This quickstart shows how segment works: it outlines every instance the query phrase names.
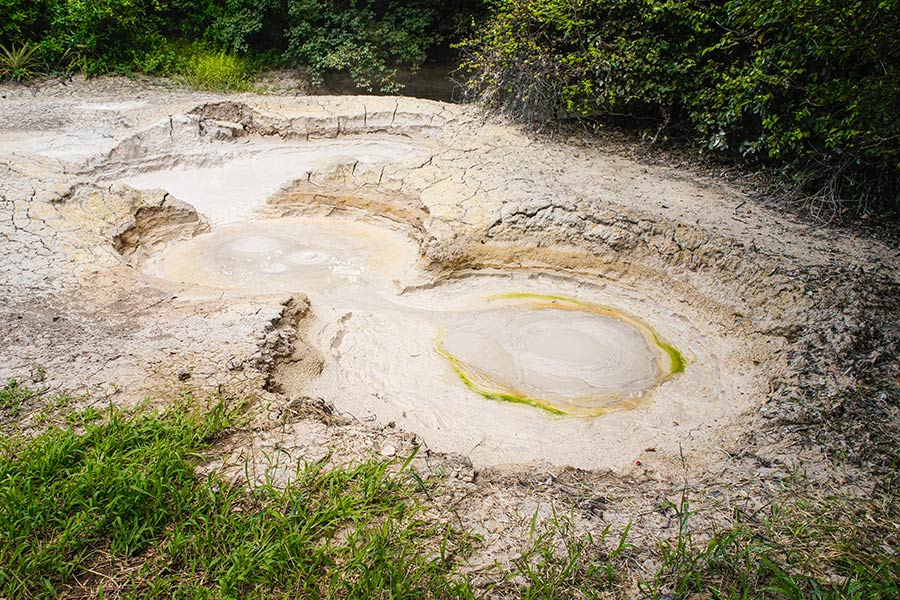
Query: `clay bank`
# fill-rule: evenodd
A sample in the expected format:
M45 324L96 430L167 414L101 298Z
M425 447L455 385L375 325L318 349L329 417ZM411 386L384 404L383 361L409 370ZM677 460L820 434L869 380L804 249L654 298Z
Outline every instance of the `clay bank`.
M857 324L840 311L840 289L829 303L815 292L816 275L855 263L880 264L879 277L897 281L897 253L873 240L832 235L757 207L737 190L664 167L649 167L589 146L536 139L509 124L487 119L471 108L405 98L339 98L217 97L147 91L125 103L92 91L74 99L49 92L36 104L24 97L7 100L0 146L3 173L3 260L5 329L0 377L23 377L40 364L54 386L127 402L189 388L258 397L264 420L291 407L326 405L361 431L390 430L401 440L385 446L384 434L336 437L324 424L280 431L277 442L263 435L252 453L277 445L290 463L318 457L319 449L392 453L406 442L483 467L533 464L627 471L648 458L665 469L686 455L707 463L749 428L772 395L802 384L810 366L799 358L813 336L830 349L818 356L817 384L837 389L854 375L835 367Z

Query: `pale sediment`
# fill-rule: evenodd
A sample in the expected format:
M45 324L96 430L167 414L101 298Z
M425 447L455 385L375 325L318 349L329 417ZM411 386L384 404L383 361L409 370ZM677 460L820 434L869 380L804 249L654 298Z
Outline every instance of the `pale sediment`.
M167 106L165 93L126 104L107 98L78 98L74 113L63 98L6 105L24 126L0 138L4 161L3 196L7 317L22 313L17 334L7 327L3 376L18 376L40 362L60 388L95 390L105 382L123 382L116 395L135 396L184 387L257 392L276 403L278 389L289 397L318 396L360 420L391 424L419 435L433 449L466 455L478 465L547 461L557 465L624 469L652 447L661 464L685 452L711 458L726 431L740 430L773 392L798 382L789 358L816 335L824 348L817 376L834 389L852 382L854 373L837 368L841 352L866 325L843 316L841 284L836 279L833 298L811 297L812 282L798 274L878 264L878 277L897 283L897 254L880 243L848 235L833 236L750 204L738 191L710 182L696 183L667 168L651 168L590 148L535 140L503 123L486 122L467 108L407 99L242 97L240 102L186 95ZM576 298L580 305L497 308L489 298L503 293ZM85 115L97 115L109 137L80 153L67 144L83 132ZM20 309L37 297L79 327L63 328ZM282 301L297 294L309 296L310 310L286 321ZM507 395L567 413L604 413L594 417L563 418L531 406L502 401ZM29 128L39 111L60 115L58 124ZM90 356L90 367L67 369L70 356ZM63 153L41 152L39 146L58 137ZM303 364L295 349L307 347L317 366ZM897 332L887 327L882 334L892 344Z

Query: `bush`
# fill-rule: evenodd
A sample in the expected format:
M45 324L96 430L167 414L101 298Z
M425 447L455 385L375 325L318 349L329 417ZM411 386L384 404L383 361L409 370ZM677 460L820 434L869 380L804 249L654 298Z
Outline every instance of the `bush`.
M46 0L0 0L0 43L7 46L19 45L39 38L46 29L48 21L48 8Z
M282 50L286 48L285 33L288 3L283 0L226 0L215 10L208 13L209 23L201 35L216 47L225 48L233 52L245 54L252 51Z
M326 74L346 70L359 87L367 90L396 91L399 87L394 78L398 66L414 71L461 26L480 0L375 0L39 0L0 0L0 44L17 47L25 43L41 43L40 59L51 71L62 67L79 69L87 74L147 72L165 74L178 69L177 44L203 44L227 54L206 57L193 68L194 77L202 81L215 70L230 69L233 75L239 70L235 55L248 59L261 54L271 60L291 62L308 68L315 79L321 81Z
M356 85L364 90L396 91L399 86L395 83L396 66L404 66L414 70L425 61L428 49L440 41L433 31L433 26L439 16L436 2L380 2L376 0L330 0L323 2L312 0L298 0L288 5L289 25L287 30L288 52L290 56L308 67L315 81L320 83L326 72L347 71Z
M89 75L111 72L126 73L140 66L142 70L153 70L161 66L166 56L160 52L166 47L166 40L160 31L164 5L159 2L141 2L134 0L51 0L49 29L44 44L47 60L59 59L67 53L74 66Z
M900 99L900 0L795 0L773 3L762 0L499 0L492 5L491 17L479 33L460 45L466 54L469 94L490 106L533 124L571 115L583 117L624 116L634 122L647 119L670 134L686 136L715 156L740 159L783 170L804 190L830 202L850 197L858 202L877 201L884 207L900 208Z

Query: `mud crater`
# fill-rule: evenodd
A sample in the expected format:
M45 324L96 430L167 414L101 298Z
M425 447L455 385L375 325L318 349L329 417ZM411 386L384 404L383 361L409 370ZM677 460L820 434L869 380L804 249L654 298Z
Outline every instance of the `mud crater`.
M597 273L580 273L564 263L555 270L551 251L542 265L490 265L474 260L437 261L442 246L453 246L461 234L441 235L443 221L412 193L346 185L360 166L422 161L428 152L428 139L412 141L385 132L325 141L247 134L247 126L176 117L158 131L145 133L127 149L114 152L99 171L110 180L145 189L164 189L169 209L155 208L152 219L137 217L117 235L117 248L128 261L161 285L199 296L275 302L299 293L307 296L312 310L302 312L303 332L293 343L316 357L317 367L296 359L277 368L277 388L291 397L319 397L357 419L391 423L421 436L430 449L467 455L477 466L534 462L589 468L620 468L649 446L675 452L681 444L745 408L759 382L757 373L743 363L741 342L692 305L689 298L645 294L639 285L622 285ZM185 161L159 159L160 136L187 138Z

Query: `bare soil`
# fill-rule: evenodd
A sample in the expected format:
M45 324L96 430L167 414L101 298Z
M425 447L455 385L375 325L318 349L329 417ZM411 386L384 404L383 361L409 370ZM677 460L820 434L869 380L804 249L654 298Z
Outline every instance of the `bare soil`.
M737 508L750 514L779 499L787 479L801 471L817 486L860 500L876 496L900 430L900 374L896 359L900 334L900 249L850 230L817 225L771 209L738 185L666 164L644 164L614 148L539 138L469 107L409 98L201 94L155 83L100 77L0 88L0 379L40 380L36 386L84 395L83 404L133 404L149 397L161 404L178 393L225 393L255 398L252 423L221 446L208 466L237 478L289 480L298 462L325 458L343 464L380 456L405 456L420 447L415 463L420 472L442 476L438 518L455 518L484 537L471 571L511 559L525 542L533 513L549 514L551 505L572 512L581 530L621 532L631 522L633 543L647 550L638 569L653 572L656 541L674 535L671 503L687 488L708 524L727 519ZM715 381L684 388L607 427L597 426L572 460L548 447L547 460L503 451L495 461L430 435L425 420L402 416L403 386L394 386L365 413L356 410L364 379L347 368L366 370L365 356L343 364L327 346L345 315L321 309L303 290L233 292L158 278L143 267L159 251L249 212L260 217L330 216L388 223L418 245L420 275L402 293L464 284L497 273L624 291L663 333L690 349L700 339L715 347ZM239 181L194 202L167 189L140 189L162 171L227 172L236 161L264 171L269 188L257 198L226 197ZM372 148L415 148L378 154Z

